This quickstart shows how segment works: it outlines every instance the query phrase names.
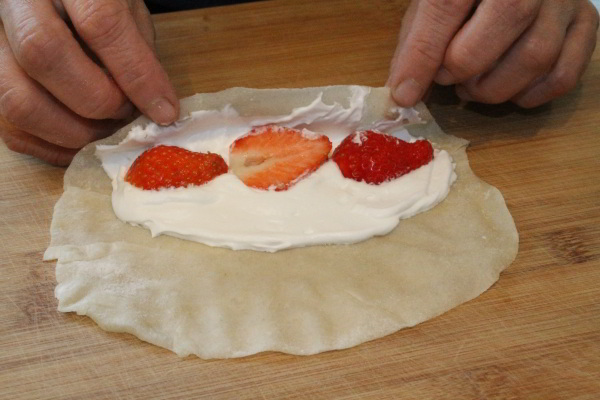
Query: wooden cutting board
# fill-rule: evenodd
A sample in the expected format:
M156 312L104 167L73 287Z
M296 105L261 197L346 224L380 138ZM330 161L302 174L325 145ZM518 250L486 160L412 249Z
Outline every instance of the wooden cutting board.
M528 112L509 105L489 106L460 103L450 89L435 89L427 104L444 131L470 140L469 158L475 173L502 191L520 232L520 254L491 289L478 298L426 323L351 349L304 357L269 352L241 359L204 361L194 357L181 359L169 351L145 343L130 335L103 332L89 318L56 312L54 264L40 261L47 245L53 205L62 193L62 170L0 148L0 399L73 398L113 398L310 399L485 398L594 399L600 392L600 53L598 49L578 89L551 104ZM155 16L159 54L181 97L236 86L265 87L293 87L345 84L383 85L406 1L311 0L302 2L273 1Z

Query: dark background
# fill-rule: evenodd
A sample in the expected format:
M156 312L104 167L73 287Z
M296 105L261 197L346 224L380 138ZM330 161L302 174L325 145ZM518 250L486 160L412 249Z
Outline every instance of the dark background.
M151 13L159 13L176 11L181 10L185 10L197 8L227 5L250 2L257 0L144 0Z

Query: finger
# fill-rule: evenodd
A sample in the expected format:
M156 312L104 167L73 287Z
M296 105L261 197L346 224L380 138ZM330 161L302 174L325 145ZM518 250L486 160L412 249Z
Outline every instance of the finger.
M539 14L533 24L516 42L490 71L477 78L471 79L457 88L457 92L463 100L473 100L485 103L501 103L507 101L527 87L536 79L549 71L559 56L568 27L573 17L574 10L564 10L555 3L545 3L549 6L542 6Z
M27 2L19 1L2 1L0 5L0 11L7 37L15 57L22 68L61 102L76 113L86 118L102 119L107 118L125 118L133 112L133 107L116 84L108 77L104 71L85 54L58 13L53 3L46 1Z
M64 148L44 141L39 138L22 131L16 130L0 134L2 140L10 150L20 153L32 156L47 162L53 165L61 166L65 166L69 165L78 150Z
M133 17L138 28L142 36L151 49L156 53L155 44L155 32L153 23L151 17L150 13L145 5L143 1L134 1L131 7Z
M166 124L173 122L179 116L179 103L174 90L169 81L167 76L150 47L144 39L137 27L129 8L125 2L118 0L106 0L102 1L86 0L63 0L64 5L72 20L76 30L83 39L99 57L110 72L120 87L139 109L157 123Z
M392 88L392 94L396 102L402 106L412 106L421 99L425 92L432 82L435 75L442 63L448 45L468 14L475 0L455 0L449 1L423 0L421 1L413 1L407 10L399 36L399 43L393 59L390 74L387 85Z
M590 61L596 45L596 34L599 24L598 13L594 6L585 4L585 7L568 29L562 50L557 61L551 71L522 92L512 98L513 102L522 107L529 108L538 106L565 94L575 87Z
M67 15L61 0L52 0L52 3L56 11L57 12L61 19L66 20L68 17L68 15Z
M85 119L68 110L35 82L20 68L13 56L3 32L0 29L0 115L6 120L21 130L26 131L46 141L63 147L74 148L80 148L92 141L97 140L110 134L116 127L119 121L98 121Z
M426 90L422 98L423 103L424 102L427 102L429 99L433 90L434 84L433 82Z
M463 82L488 71L530 25L537 15L541 4L541 0L499 0L495 1L484 1L480 3L474 14L465 24L450 43L444 57L443 66L437 74L435 80L438 84L447 85Z

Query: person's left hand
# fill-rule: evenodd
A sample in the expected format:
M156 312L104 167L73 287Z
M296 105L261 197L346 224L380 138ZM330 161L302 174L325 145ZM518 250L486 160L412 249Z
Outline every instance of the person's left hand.
M595 45L599 19L597 9L587 0L413 0L406 13L399 36L399 42L392 62L387 86L391 88L394 99L400 106L412 106L421 99L433 82L443 85L455 84L458 96L465 100L487 103L498 103L509 101L526 108L535 107L564 94L575 87L591 58Z

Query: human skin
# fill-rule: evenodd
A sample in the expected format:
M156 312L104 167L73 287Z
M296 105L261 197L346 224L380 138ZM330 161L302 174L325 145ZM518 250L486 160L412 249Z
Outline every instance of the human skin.
M178 118L179 103L175 92L154 51L154 31L150 16L142 0L0 0L0 16L3 28L0 32L0 135L10 150L31 155L56 165L68 165L77 151L86 144L110 134L138 109L160 124L169 124Z
M111 134L137 109L159 124L170 124L179 116L179 104L175 92L155 54L153 25L143 0L0 0L0 137L10 150L31 155L56 165L68 165L78 150L86 144ZM404 18L396 51L392 59L388 82L395 100L400 106L412 106L421 99L432 84L455 85L457 94L463 99L488 103L511 101L523 107L535 107L567 92L575 86L589 62L596 43L598 12L588 0L412 0Z
M398 45L392 60L388 82L395 100L400 106L413 106L434 82L443 85L455 85L457 95L464 100L491 103L513 102L522 107L529 108L538 106L566 93L575 87L589 62L596 44L599 17L596 8L587 0L413 0L406 12L399 35Z

